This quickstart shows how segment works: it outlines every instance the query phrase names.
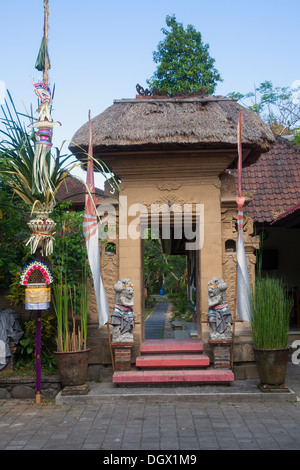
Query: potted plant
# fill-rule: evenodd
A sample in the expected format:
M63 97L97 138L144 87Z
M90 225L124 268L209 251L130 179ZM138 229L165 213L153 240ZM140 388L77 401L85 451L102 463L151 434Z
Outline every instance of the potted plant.
M61 380L63 387L84 385L86 380L90 348L87 348L87 334L88 296L87 273L87 266L85 262L83 266L83 274L81 283L70 285L61 277L59 282L53 284L53 305L57 320L57 349L54 353Z
M288 342L289 328L289 319L292 303L288 296L286 287L283 280L269 277L263 278L259 275L255 284L255 290L252 297L252 316L251 320L252 328L252 335L254 346L254 354L258 370L260 380L262 385L270 386L283 385L285 381L289 350Z

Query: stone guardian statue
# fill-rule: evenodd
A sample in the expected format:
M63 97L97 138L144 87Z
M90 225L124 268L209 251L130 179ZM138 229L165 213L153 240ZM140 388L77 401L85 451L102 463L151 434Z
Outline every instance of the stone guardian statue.
M207 318L209 323L210 340L214 341L219 340L232 340L232 331L231 326L233 322L226 298L227 285L224 280L217 277L214 277L208 284L208 306L209 306Z
M134 315L133 309L134 301L133 290L133 286L129 279L122 278L115 284L114 289L116 293L115 296L115 302L112 313L111 318L111 326L113 327L112 336L112 342L133 342L133 337Z

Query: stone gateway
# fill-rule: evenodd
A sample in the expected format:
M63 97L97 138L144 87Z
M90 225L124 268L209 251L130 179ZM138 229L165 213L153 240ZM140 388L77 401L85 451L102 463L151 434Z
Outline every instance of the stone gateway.
M110 183L106 184L103 196L98 198L98 205L109 203L111 209L107 217L116 222L115 238L107 240L115 245L114 253L106 252L103 240L100 244L101 272L111 311L111 328L116 328L113 341L123 341L126 335L133 337L132 362L138 357L145 337L144 241L140 235L155 223L159 232L164 232L166 217L169 222L169 237L161 240L164 253L185 255L187 262L187 293L195 305L195 322L198 338L203 344L204 350L210 353L210 329L215 329L215 335L228 335L235 303L237 220L236 190L234 177L230 174L231 168L235 168L238 158L237 143L237 125L240 112L243 116L242 146L243 150L243 168L257 161L261 154L270 150L275 141L272 131L254 112L239 105L236 101L220 96L186 97L169 98L138 95L135 99L115 100L112 106L91 120L94 158L103 161L120 182L121 193L116 192L112 195ZM111 364L106 328L97 330L97 313L91 295L90 310L90 344L92 348L91 361L95 364ZM244 241L250 281L253 285L255 274L255 251L258 246L258 237L253 236L253 224L247 216L247 204L251 199L246 196L244 226ZM235 329L235 336L240 335L234 350L235 362L243 367L248 362L254 362L250 346L251 335L245 322L239 322ZM70 151L80 160L85 160L89 142L89 123L87 122L73 136ZM216 310L215 305L225 305L224 301L209 306L207 287L209 281L216 277L227 285L226 306ZM134 321L129 298L125 294L131 294L120 280L129 278L134 285ZM189 247L193 240L184 230L187 219L200 240L199 246ZM226 294L219 284L219 296ZM113 288L120 284L122 288L119 293ZM198 219L196 207L202 208ZM183 226L181 238L177 235ZM153 215L153 208L158 209Z

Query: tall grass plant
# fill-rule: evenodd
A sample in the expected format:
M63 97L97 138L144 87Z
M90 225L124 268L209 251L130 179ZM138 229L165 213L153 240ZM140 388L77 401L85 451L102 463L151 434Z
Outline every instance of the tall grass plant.
M66 271L64 263L65 259L68 259L67 254L67 245L63 244L61 256L61 269L57 281L53 284L52 291L52 301L57 320L57 352L67 352L84 350L87 346L87 321L88 313L89 291L88 281L90 272L89 270L86 256L82 255L81 264L81 278L79 282L68 282L67 276L63 275Z
M254 347L261 349L278 349L287 347L288 343L289 327L289 319L292 306L292 302L288 295L285 283L280 279L269 277L262 278L259 272L255 285L255 289L252 295L252 334Z

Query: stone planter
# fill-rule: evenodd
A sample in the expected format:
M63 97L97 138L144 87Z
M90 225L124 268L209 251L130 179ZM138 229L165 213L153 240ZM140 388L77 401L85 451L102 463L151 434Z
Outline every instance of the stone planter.
M262 384L271 385L280 385L284 384L285 380L288 361L289 352L290 348L286 347L281 349L263 349L253 348L255 360L256 362L260 380Z
M90 348L85 350L70 352L54 352L55 357L62 384L63 387L84 385L86 381L87 371Z

